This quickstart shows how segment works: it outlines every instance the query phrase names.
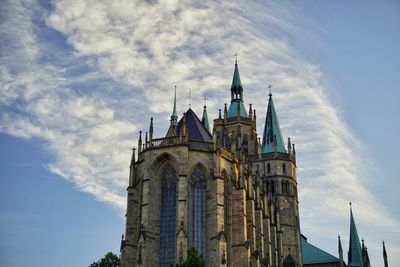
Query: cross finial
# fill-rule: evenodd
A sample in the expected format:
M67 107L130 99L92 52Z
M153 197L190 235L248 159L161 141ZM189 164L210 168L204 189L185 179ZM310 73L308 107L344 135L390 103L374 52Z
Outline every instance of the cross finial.
M237 52L234 54L235 58L235 65L237 65L237 61L238 53Z
M270 84L268 84L269 91L269 95L271 98L272 94L272 85Z
M207 96L206 98L206 96L203 98L204 102L204 109L206 106Z

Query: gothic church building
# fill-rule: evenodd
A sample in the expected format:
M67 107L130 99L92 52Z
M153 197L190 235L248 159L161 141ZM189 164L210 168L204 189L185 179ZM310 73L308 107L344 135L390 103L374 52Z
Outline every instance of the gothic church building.
M219 115L214 121L211 130L205 105L201 120L190 107L179 119L176 110L176 90L170 124L163 138L153 138L153 119L151 119L149 130L143 139L140 131L137 160L134 151L131 162L127 201L126 225L125 234L121 243L121 267L141 266L168 267L184 261L189 247L193 246L204 256L208 267L225 266L237 267L252 266L303 267L298 202L295 147L288 138L286 146L281 132L272 96L270 93L262 140L258 136L256 129L256 112L250 104L248 109L244 104L244 92L236 61L231 89L231 101L229 107L225 104L223 111L219 110Z

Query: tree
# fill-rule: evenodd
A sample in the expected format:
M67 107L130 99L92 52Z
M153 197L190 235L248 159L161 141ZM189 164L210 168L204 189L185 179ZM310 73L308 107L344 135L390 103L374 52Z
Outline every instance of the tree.
M111 252L108 252L103 258L96 262L93 262L93 263L88 266L90 267L118 267L120 266L120 262L119 257Z
M190 247L188 251L188 256L186 260L186 261L181 264L177 264L176 267L206 267L206 264L202 254L198 254L198 253L195 247Z

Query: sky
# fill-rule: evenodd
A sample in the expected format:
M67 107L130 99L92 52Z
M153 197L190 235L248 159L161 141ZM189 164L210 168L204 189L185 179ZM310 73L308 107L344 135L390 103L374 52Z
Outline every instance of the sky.
M125 205L131 149L136 146L139 130L148 130L150 117L154 117L155 137L164 137L172 110L173 88L177 85L177 108L180 115L188 108L190 89L192 108L200 117L205 96L210 121L217 116L219 108L228 102L236 52L247 106L250 102L257 111L257 133L262 134L267 106L267 85L271 83L275 105L284 137L290 137L296 145L298 171L301 231L311 243L337 256L337 235L341 234L343 246L347 252L349 229L349 202L351 202L360 238L364 238L373 266L383 266L381 241L385 240L390 266L400 266L400 208L398 169L400 96L400 5L398 1L210 1L147 1L68 0L52 1L28 0L1 0L0 10L0 266L87 266L110 251L118 254L121 236L124 231Z

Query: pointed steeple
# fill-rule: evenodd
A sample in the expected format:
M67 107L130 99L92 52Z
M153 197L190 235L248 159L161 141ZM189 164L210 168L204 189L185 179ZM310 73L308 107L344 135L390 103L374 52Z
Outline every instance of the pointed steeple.
M237 58L235 61L235 66L232 83L231 88L231 100L238 99L243 100L243 88L241 82L238 66L237 62Z
M383 248L383 255L384 263L384 267L388 267L387 253L386 252L385 243L384 241L382 242Z
M357 231L357 230L351 207L351 202L350 204L350 234L349 243L348 262L348 266L351 267L363 267L362 256L362 252L361 245Z
M176 126L178 121L178 117L176 109L176 84L175 87L174 98L173 111L171 117L171 122L173 126Z
M204 104L204 106L202 118L202 120L201 120L204 127L210 132L209 122L208 117L207 111L206 102ZM204 98L205 101L206 101L207 98Z
M236 58L235 62L235 66L232 83L231 88L231 103L229 107L228 114L228 118L235 118L239 117L248 118L248 116L243 103L243 86L242 86L238 67L237 60Z
M278 152L286 153L286 151L283 139L278 120L273 101L271 91L269 94L269 99L267 112L264 129L261 153L269 153L277 151Z

